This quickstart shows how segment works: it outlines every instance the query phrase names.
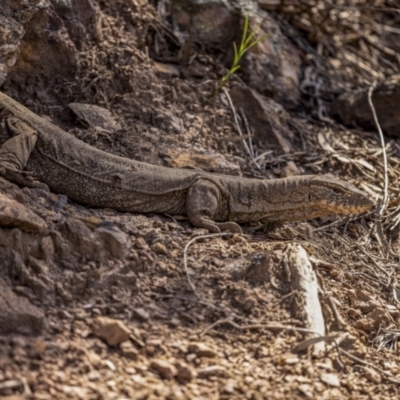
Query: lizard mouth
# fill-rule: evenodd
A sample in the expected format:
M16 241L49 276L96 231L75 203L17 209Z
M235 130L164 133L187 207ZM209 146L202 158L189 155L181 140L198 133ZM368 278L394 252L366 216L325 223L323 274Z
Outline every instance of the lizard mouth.
M310 182L310 202L314 204L322 209L326 208L326 211L335 214L349 215L350 214L359 214L370 210L374 205L374 201L369 198L366 194L351 184L341 180L329 177L313 177Z
M336 202L332 201L327 204L333 213L338 214L346 215L355 214L360 214L368 211L372 209L374 205L374 203L371 199L364 195L362 195L355 199L351 199L354 201L345 201L349 199L345 199L341 202Z

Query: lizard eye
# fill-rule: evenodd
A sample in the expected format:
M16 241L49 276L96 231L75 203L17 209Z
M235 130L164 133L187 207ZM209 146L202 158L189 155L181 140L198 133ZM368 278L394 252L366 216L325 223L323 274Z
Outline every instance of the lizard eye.
M341 194L342 192L342 190L338 188L332 188L333 192L336 194Z

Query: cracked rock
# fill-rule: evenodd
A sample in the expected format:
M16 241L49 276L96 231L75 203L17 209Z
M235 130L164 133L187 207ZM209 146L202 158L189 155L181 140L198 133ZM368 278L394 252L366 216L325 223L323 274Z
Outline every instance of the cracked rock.
M47 227L46 222L32 211L20 203L12 199L5 195L0 193L0 226L11 228L18 228L25 232L34 233L40 233L45 231Z

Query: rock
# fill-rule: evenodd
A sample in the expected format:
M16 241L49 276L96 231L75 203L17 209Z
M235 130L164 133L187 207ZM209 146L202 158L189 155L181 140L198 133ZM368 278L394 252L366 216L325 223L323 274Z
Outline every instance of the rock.
M270 279L270 271L271 265L270 260L270 256L268 252L257 252L244 256L240 257L225 267L231 276L232 280L236 281L247 278L262 283Z
M285 178L293 176L300 175L299 170L296 165L293 161L288 161L287 163L282 169L280 176L281 178Z
M87 357L90 364L95 368L100 366L102 362L102 358L94 351L92 350L88 350L86 354Z
M139 353L138 352L130 341L125 341L120 344L120 348L123 356L127 358L135 360L136 359L137 359Z
M326 384L330 386L336 387L340 387L340 380L337 374L331 373L322 373L320 376L321 381Z
M166 246L162 243L160 242L156 242L151 246L151 250L158 254L167 255L168 253Z
M132 311L133 315L140 320L145 322L145 321L149 320L150 316L148 312L142 308L133 308Z
M98 371L94 370L93 370L86 375L88 380L91 381L99 381L101 379L101 375Z
M277 357L276 361L278 365L294 365L299 363L300 361L299 357L297 355L290 353L283 353L285 354L281 354Z
M110 346L115 346L129 339L131 332L122 321L121 321L106 317L97 317L93 322L92 329L92 333L96 336L102 339Z
M160 376L164 379L171 379L177 375L177 370L174 365L164 360L158 359L153 359L150 364L150 368L158 372Z
M400 75L396 75L377 86L373 92L372 99L382 130L389 135L399 137L400 133L399 127L400 125L400 116L397 106L400 100ZM339 117L344 124L350 126L355 125L370 130L376 130L376 126L374 122L372 112L368 102L368 88L361 90L343 94L334 101L331 107L331 114L336 117Z
M241 69L243 75L243 79L251 88L283 105L288 109L294 109L299 105L301 94L299 88L299 81L301 61L299 52L297 50L282 33L276 21L265 11L259 10L250 17L249 24L249 32L250 32L260 27L256 36L265 38L249 50L244 56Z
M310 399L315 398L314 393L314 389L312 385L308 384L300 384L298 387L298 389L305 397Z
M213 349L204 343L200 342L195 342L197 343L191 343L188 348L188 352L196 354L199 357L208 357L212 358L218 356L218 353Z
M83 387L74 386L66 385L62 385L61 388L62 392L69 398L73 398L84 399L88 397L88 389Z
M382 377L380 373L374 369L370 367L366 367L363 369L365 377L368 381L374 382L372 383L376 384L380 384L382 381Z
M63 235L72 245L73 249L79 254L85 255L88 259L95 260L101 259L103 247L97 235L95 235L87 225L82 221L80 219L69 217L60 228Z
M178 67L172 64L170 64L155 62L154 65L154 70L156 74L157 75L161 77L168 78L175 77L179 77L180 75L180 71Z
M107 359L102 362L103 366L106 366L110 371L115 372L117 369L116 365L111 361Z
M282 3L282 0L257 0L257 2L261 9L262 9L266 11L273 11L277 9Z
M129 238L127 234L122 231L116 226L112 224L104 224L98 228L94 232L99 239L103 250L104 251L111 256L115 258L122 259L124 258L129 248L130 244Z
M25 232L40 233L45 232L47 226L46 222L32 211L20 203L10 198L6 195L0 193L0 226L11 228L15 227L20 229Z
M175 34L182 40L188 36L189 28L193 39L211 49L216 48L224 48L232 44L239 27L240 17L235 10L233 3L238 3L235 1L226 2L219 0L171 0L171 13L175 26Z
M150 249L149 245L146 242L144 238L140 237L137 237L134 243L134 247L137 249L143 250L145 251L149 251Z
M260 283L264 283L265 281L269 280L270 276L271 267L270 256L268 252L257 252L250 255L250 259L251 261L249 266L246 271L245 278L251 279Z
M351 290L348 294L351 306L355 309L359 309L363 313L369 313L374 309L379 306L379 301L371 294L367 290L357 289L355 290Z
M198 370L197 373L198 378L205 379L207 379L211 377L223 377L227 376L227 374L226 370L223 366L219 366L215 365L216 366L211 366L203 368Z
M268 146L279 150L288 153L292 150L292 143L294 143L294 136L288 127L288 122L290 117L282 107L274 101L259 94L254 90L247 86L241 85L236 85L230 90L230 95L234 104L238 108L242 108L247 118L250 127L254 132L255 137L264 143L268 143Z
M233 379L229 379L226 383L222 390L224 392L222 393L232 394L234 393L238 386L238 382L237 381Z
M110 111L96 105L77 103L70 103L68 106L78 118L80 120L84 122L89 126L95 128L96 132L105 133L111 134L122 129L121 125L117 122Z
M173 149L166 153L170 159L168 161L170 166L174 168L190 168L201 169L205 171L237 176L241 175L240 167L236 164L228 161L222 154L205 149L193 151L194 150L188 151L180 149Z
M23 381L19 379L14 379L16 380L7 380L0 383L0 395L4 394L2 393L8 390L14 391L15 390L23 390L24 386L24 385ZM0 399L4 399L8 400L10 396L3 397L2 395ZM10 398L13 400L12 397L15 397L13 396Z
M363 330L368 333L373 331L379 327L382 323L388 320L388 317L385 309L381 307L377 307L372 311L364 318L359 319L354 325L354 328Z
M195 371L187 365L182 363L178 364L176 379L180 384L185 384L191 381L195 376Z
M28 299L16 295L6 284L1 278L0 281L0 334L14 334L18 333L23 334L29 334L29 335L42 333L45 323L44 313L39 309L30 303Z

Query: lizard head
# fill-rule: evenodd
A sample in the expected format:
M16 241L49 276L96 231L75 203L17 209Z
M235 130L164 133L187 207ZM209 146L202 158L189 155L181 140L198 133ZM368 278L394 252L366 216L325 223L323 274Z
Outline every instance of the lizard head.
M364 193L352 185L344 181L327 176L319 176L310 178L309 189L310 203L320 210L321 215L336 214L348 215L351 214L359 214L368 211L374 206L374 202Z

